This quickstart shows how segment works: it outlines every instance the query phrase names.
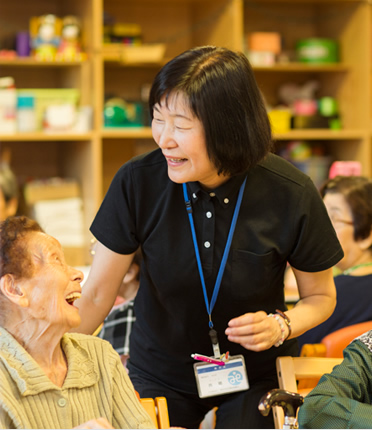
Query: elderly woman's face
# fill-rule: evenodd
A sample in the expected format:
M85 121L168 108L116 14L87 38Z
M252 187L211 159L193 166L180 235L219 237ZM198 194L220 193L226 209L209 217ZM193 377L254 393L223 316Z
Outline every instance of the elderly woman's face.
M61 246L57 240L46 234L39 232L34 232L25 237L28 242L28 247L34 268L32 278L21 281L28 297L29 305L29 313L30 317L53 324L60 324L66 327L66 331L70 328L80 325L80 319L78 308L73 305L74 301L81 296L81 287L80 283L83 279L83 273L71 267L66 264Z
M345 270L350 267L352 267L364 252L354 238L354 229L351 210L343 195L340 193L327 193L324 197L324 202L330 218L344 252L344 258L336 266L342 270Z

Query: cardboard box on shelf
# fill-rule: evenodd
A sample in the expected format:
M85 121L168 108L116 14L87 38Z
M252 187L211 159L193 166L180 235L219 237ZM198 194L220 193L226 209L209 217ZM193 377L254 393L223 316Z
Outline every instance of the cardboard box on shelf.
M35 180L30 182L25 185L24 194L26 202L30 206L34 204L39 201L50 200L79 197L80 195L80 191L78 183L74 180L63 179L59 178L51 178L46 180Z
M37 220L46 233L56 238L61 244L64 250L66 261L69 265L76 266L80 266L86 264L87 258L87 248L84 225L83 206L79 185L75 180L71 180L59 178L51 178L47 180L36 180L25 185L25 198L26 202L30 207L33 218Z
M281 37L279 33L275 32L254 32L249 34L247 39L248 43L247 42L249 51L267 52L271 52L277 55L281 52Z
M165 53L166 45L161 43L155 44L127 45L118 43L113 43L109 44L104 44L103 49L103 55L106 61L115 61L127 64L144 63L158 63L162 61Z

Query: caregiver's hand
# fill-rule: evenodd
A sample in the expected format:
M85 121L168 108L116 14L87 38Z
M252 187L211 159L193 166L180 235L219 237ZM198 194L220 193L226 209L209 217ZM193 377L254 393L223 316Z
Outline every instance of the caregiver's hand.
M257 351L262 351L268 349L278 342L282 338L286 338L288 334L288 329L283 319L282 324L285 333L282 333L282 329L280 323L274 318L268 317L267 313L263 311L259 311L254 313L247 313L233 319L228 322L228 327L225 331L225 333L228 337L229 341L238 343L248 350Z

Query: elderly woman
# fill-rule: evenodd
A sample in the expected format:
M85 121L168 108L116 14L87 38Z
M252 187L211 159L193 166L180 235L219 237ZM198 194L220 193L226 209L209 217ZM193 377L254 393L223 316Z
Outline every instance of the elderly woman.
M358 176L338 176L327 181L320 190L330 218L344 252L344 257L335 265L340 272L335 278L335 282L337 294L337 306L329 319L299 337L299 344L301 348L304 343L319 343L323 337L334 331L347 326L365 321L372 320L372 309L370 305L372 299L372 181L366 177Z
M136 397L134 389L118 355L107 342L95 337L78 334L67 334L70 329L80 324L79 312L73 303L81 294L82 272L66 265L61 246L57 240L43 232L38 223L25 217L10 217L0 224L0 428L71 428L92 421L86 427L95 425L119 428L153 428L153 424Z
M344 359L342 363L334 368L330 374L323 375L317 386L305 397L304 404L300 407L298 418L300 428L329 429L372 428L372 331L368 331L353 341L344 351Z

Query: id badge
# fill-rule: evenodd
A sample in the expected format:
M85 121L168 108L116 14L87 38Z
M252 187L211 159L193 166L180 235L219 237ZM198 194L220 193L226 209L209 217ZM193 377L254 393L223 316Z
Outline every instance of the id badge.
M249 386L244 358L241 354L236 356L232 356L223 366L201 362L194 364L194 370L198 391L199 397L202 398L214 396L247 390Z

